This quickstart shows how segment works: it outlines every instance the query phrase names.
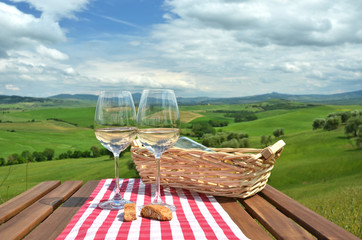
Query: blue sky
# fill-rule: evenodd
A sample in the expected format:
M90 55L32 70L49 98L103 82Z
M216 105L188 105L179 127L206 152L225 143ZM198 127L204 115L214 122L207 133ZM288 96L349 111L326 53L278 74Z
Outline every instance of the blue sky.
M43 97L64 93L85 93L96 94L102 89L119 89L139 92L145 88L170 88L176 91L177 96L190 97L202 96L219 97L247 96L272 92L295 94L329 94L362 89L362 2L357 0L314 0L298 1L276 0L210 0L196 1L188 0L144 1L130 0L0 0L0 94Z

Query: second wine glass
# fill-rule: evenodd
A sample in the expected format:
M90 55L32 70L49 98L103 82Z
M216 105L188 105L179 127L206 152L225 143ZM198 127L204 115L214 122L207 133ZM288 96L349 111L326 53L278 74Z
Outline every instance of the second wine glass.
M141 142L155 157L157 165L156 172L156 193L151 204L164 205L173 211L177 210L175 206L170 204L164 203L161 198L160 189L160 162L162 154L176 143L180 134L180 116L176 98L173 90L159 89L151 89L149 90L144 90L142 93L137 115L138 138Z

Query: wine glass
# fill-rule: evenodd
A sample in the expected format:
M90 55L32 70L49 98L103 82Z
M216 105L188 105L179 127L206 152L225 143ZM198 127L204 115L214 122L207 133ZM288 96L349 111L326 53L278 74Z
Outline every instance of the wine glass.
M130 203L131 201L123 199L120 192L119 183L119 156L122 151L128 147L130 143L134 140L137 134L136 119L136 113L131 93L127 91L101 91L98 98L95 116L95 125L94 123L96 137L103 146L113 153L114 157L115 171L115 185L113 198L107 201L101 202L98 206L103 209L113 210L116 209L123 209L125 203Z
M161 156L164 152L175 144L179 137L180 133L180 116L176 98L173 90L159 89L149 89L142 92L137 115L137 121L138 133L137 135L142 144L154 155L157 163L156 180L156 193L151 204L156 204L163 205L169 208L170 210L175 211L177 207L163 202L160 193L160 162Z

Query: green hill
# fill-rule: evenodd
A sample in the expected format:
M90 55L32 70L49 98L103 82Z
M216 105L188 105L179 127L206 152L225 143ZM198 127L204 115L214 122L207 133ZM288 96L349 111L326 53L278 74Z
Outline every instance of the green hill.
M317 118L325 118L329 113L356 110L362 110L362 105L324 105L316 106L279 100L271 100L255 104L209 105L181 106L179 110L193 112L202 116L187 123L183 123L185 127L196 122L212 120L227 120L229 125L216 130L248 133L251 147L261 147L260 136L265 135L273 135L273 131L277 128L283 128L285 134L282 138L287 144L283 153L277 161L270 178L270 184L303 204L360 237L362 236L361 224L362 188L362 167L361 150L356 149L353 140L345 136L343 126L334 131L312 130L312 121ZM20 153L24 150L41 151L48 147L55 149L55 156L65 151L77 149L86 150L95 144L101 147L95 137L91 126L93 122L94 107L77 108L19 109L0 112L0 157L6 157L13 153ZM38 182L52 179L71 180L81 179L85 180L106 178L113 177L113 162L106 157L99 158L71 159L34 163L29 163L28 188ZM25 190L25 174L26 164L0 167L0 200L5 200ZM225 117L225 112L249 111L256 114L258 120L235 123L233 117ZM135 177L138 173L127 170L126 163L131 157L127 153L124 158L120 177ZM273 141L279 140L273 137Z

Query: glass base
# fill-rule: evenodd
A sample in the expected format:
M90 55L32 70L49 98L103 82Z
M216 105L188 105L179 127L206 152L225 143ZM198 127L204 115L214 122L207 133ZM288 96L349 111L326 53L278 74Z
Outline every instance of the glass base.
M122 199L120 200L109 200L101 202L98 205L98 207L106 210L117 210L124 209L124 205L128 203L133 203L135 202L128 200Z
M177 209L177 207L173 205L162 202L153 202L148 204L140 206L139 207L138 209L141 211L143 208L144 207L150 205L159 205L164 206L168 208L173 212L175 212Z

